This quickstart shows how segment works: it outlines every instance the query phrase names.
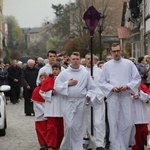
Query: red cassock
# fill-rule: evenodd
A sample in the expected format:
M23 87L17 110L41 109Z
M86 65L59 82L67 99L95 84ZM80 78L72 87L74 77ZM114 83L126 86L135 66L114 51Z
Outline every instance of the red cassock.
M57 117L49 116L51 117L47 117L47 146L50 147L59 149L61 143L64 135L63 117ZM52 75L50 76L43 81L42 85L40 90L44 92L46 92L50 90L53 90L55 80L53 76Z
M140 89L145 93L150 94L150 90L148 88L145 84L141 83L140 85Z
M37 136L40 146L44 146L45 145L46 147L47 143L46 141L47 129L47 120L42 120L40 121L35 121L35 127L37 135ZM32 94L31 101L35 102L36 103L44 103L45 101L41 96L39 93L41 86L37 86L34 90Z
M37 86L34 90L32 94L31 101L33 101L41 103L45 102L45 100L43 99L39 93L39 92L41 88L41 86Z
M147 141L148 129L148 125L146 124L137 124L135 125L136 129L136 136L135 134L136 146L135 144L132 148L132 150L144 150L144 145L147 145ZM150 94L150 90L148 88L145 84L141 83L140 86L140 88L144 93L149 94Z
M41 86L41 89L40 90L44 92L46 92L50 90L53 90L54 86L54 82L55 80L53 76L50 76L44 80Z

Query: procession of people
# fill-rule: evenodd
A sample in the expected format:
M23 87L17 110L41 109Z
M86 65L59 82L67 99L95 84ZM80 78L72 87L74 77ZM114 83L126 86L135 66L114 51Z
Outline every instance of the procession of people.
M83 150L83 139L86 134L88 138L87 150L128 150L130 146L134 150L144 150L144 146L147 145L148 125L148 114L146 108L146 104L148 103L150 96L149 84L150 72L149 66L150 56L148 55L138 58L138 63L135 62L135 59L127 59L122 57L122 51L119 43L113 43L111 47L110 53L106 58L106 62L101 60L99 62L97 56L93 54L93 60L90 53L86 54L82 60L79 52L73 52L69 57L66 53L58 54L53 50L47 51L47 64L42 63L44 59L40 57L37 65L34 59L29 59L26 65L20 66L17 65L17 60L13 60L11 66L7 69L1 60L0 65L0 78L1 84L10 84L11 90L9 94L11 103L15 104L19 103L20 95L24 98L24 112L26 116L35 116L35 130L37 134L37 138L40 146L40 150ZM4 78L6 82L2 83ZM23 89L22 94L21 93L21 88ZM91 77L91 70L93 74Z

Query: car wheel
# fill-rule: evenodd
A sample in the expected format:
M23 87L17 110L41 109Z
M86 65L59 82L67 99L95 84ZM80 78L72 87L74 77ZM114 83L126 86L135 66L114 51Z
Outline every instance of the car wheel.
M5 117L5 121L4 128L2 129L0 129L0 136L5 136L6 134L6 132L7 122Z

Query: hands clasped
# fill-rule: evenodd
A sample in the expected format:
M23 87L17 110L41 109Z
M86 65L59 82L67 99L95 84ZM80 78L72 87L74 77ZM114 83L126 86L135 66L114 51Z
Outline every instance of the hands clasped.
M113 90L113 92L119 93L128 89L128 86L126 85L124 86L118 87L114 87Z

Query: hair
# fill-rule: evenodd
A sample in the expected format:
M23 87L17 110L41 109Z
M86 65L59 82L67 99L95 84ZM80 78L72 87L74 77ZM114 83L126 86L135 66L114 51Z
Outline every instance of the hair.
M138 58L138 63L141 63L143 61L144 57L143 56Z
M44 60L42 57L38 57L37 62L40 63L44 61Z
M97 65L102 64L106 63L104 62L106 61L98 61Z
M61 66L59 62L55 62L52 66L52 68L59 68L59 70L61 70Z
M118 43L114 43L110 46L113 47L120 46L120 44Z
M35 60L31 59L30 58L27 62L27 64L35 64Z
M76 51L77 52L74 52L70 55L80 56L80 53Z
M44 77L46 78L48 75L47 76L46 72L42 73L39 77L39 78Z
M93 59L98 61L99 59L97 55L94 55Z
M58 55L59 57L64 56L69 54L65 51L63 51Z
M0 60L0 64L3 63L3 60Z
M56 54L57 56L57 52L54 50L49 50L47 53L47 58L49 55L49 53Z

